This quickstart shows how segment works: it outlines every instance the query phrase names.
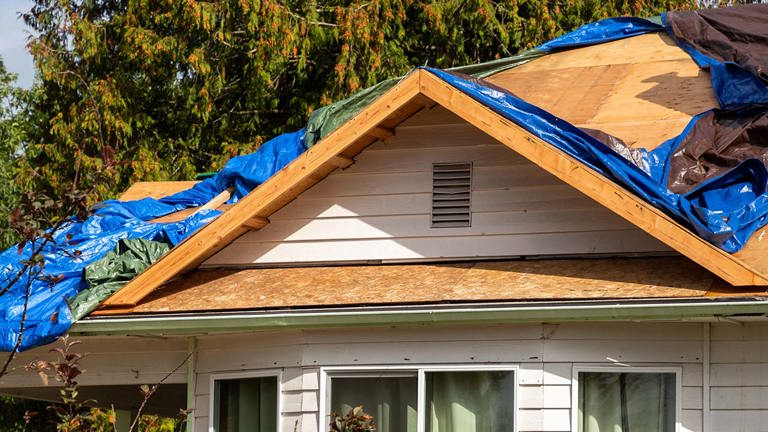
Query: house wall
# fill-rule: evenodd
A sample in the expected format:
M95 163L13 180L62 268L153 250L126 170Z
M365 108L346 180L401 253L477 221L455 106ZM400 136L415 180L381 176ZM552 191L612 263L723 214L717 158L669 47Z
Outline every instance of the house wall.
M85 372L77 380L82 386L99 385L138 385L158 382L185 362L187 355L187 341L182 338L140 337L72 337L81 343L72 347L72 352L86 355L79 364ZM50 350L62 346L56 342L49 345L18 353L9 374L0 378L0 388L14 388L33 387L41 385L41 381L37 374L28 372L23 368L35 360L56 360L58 356ZM181 367L166 378L165 382L170 384L187 383L186 369Z
M570 430L572 372L574 365L635 366L670 366L682 369L681 431L703 432L705 368L709 368L711 410L709 431L764 431L768 418L768 324L696 323L564 323L558 324L503 325L476 327L435 327L328 330L206 337L199 338L199 346L196 404L196 432L208 431L211 376L215 373L279 368L282 372L282 432L318 432L320 398L320 367L337 366L483 364L511 364L519 366L519 431L553 432ZM707 352L711 363L707 366Z
M768 323L718 323L647 322L643 323L578 323L443 327L406 327L363 329L334 329L199 336L197 347L195 414L195 431L206 432L209 426L211 377L217 374L281 372L281 432L319 432L320 368L332 366L511 364L519 367L518 409L518 431L552 432L570 430L572 373L574 365L678 367L682 370L681 431L704 432L727 431L731 432L764 431L768 422ZM77 352L89 352L80 381L83 385L133 385L156 382L186 359L187 338L164 338L112 337L108 338L82 338L85 342ZM18 367L0 381L1 388L33 389L41 385L36 376ZM49 346L21 354L16 364L20 366L35 358L50 358ZM704 396L708 392L711 405L708 429L704 429ZM169 378L170 383L185 383L187 368L183 367Z
M244 265L279 263L386 260L418 260L432 258L453 258L534 255L650 252L669 251L664 245L449 112L439 107L418 114L399 126L394 137L374 144L360 154L352 166L344 170L338 170L269 218L272 223L260 230L247 233L206 262L203 266ZM472 228L430 228L432 164L473 161Z
M768 431L768 324L732 325L713 325L711 329L711 372L710 377L712 414L711 431Z

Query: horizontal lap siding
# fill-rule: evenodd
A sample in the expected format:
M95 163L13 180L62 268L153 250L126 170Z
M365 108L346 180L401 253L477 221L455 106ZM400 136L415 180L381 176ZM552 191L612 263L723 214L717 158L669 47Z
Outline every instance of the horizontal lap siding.
M712 427L713 431L724 430L731 432L755 432L768 430L768 325L763 323L738 324L724 323L712 326L711 335L711 387Z
M282 371L282 432L292 432L297 423L301 432L317 432L320 406L320 368L324 366L361 366L443 364L512 364L519 367L518 420L521 432L564 431L570 429L572 372L574 364L594 365L673 366L682 368L682 421L685 431L701 431L703 400L704 323L601 323L532 324L481 326L408 327L357 329L324 329L207 336L198 338L196 430L206 431L209 423L210 384L213 374L249 371L278 370ZM768 325L760 323L741 324L720 323L711 325L710 377L711 431L761 431L768 422ZM90 353L84 361L85 373L79 378L83 385L134 385L156 382L183 362L186 357L187 342L185 338L87 337L76 351ZM52 358L49 346L20 354L14 370L0 381L1 386L12 388L41 386L38 378L21 367L36 358ZM182 366L167 382L185 383L187 369Z
M208 408L211 373L225 373L278 368L282 370L282 432L293 432L295 425L302 432L317 432L320 419L320 366L439 365L464 364L513 364L519 366L518 421L520 432L550 432L570 430L572 369L575 363L607 366L620 364L682 367L682 419L685 431L700 431L702 402L702 325L677 323L570 323L559 325L539 324L468 327L435 327L351 329L323 329L294 332L257 333L242 335L201 337L198 342L197 431L207 431L209 417Z
M377 142L359 155L352 167L336 171L270 218L271 223L261 230L248 233L203 264L209 266L263 264L293 262L318 262L384 260L422 260L432 258L456 258L537 255L668 251L667 247L473 127L438 108L418 115L396 129L396 135L385 142ZM473 161L472 206L472 228L430 229L432 164Z
M72 347L71 352L85 355L80 364L84 372L77 380L82 386L95 385L136 385L156 383L175 370L164 382L169 383L186 383L186 368L184 364L187 357L187 341L182 338L154 338L126 337L81 338L71 337L83 342ZM0 387L29 387L38 386L42 383L36 374L26 371L23 367L34 360L57 360L56 354L49 350L60 347L57 342L50 345L37 348L17 354L11 372L0 379Z

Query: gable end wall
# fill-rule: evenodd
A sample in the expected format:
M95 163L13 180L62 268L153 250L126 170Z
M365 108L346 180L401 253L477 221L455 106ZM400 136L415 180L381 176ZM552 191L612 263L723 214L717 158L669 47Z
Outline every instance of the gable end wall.
M576 255L668 252L667 247L624 220L442 108L438 107L418 114L396 128L396 135L383 142L379 141L362 152L351 167L336 171L271 217L271 223L261 230L247 233L203 264L204 267L264 265L298 262L311 263L340 262L396 261L549 255ZM432 163L473 162L472 226L468 228L430 228Z

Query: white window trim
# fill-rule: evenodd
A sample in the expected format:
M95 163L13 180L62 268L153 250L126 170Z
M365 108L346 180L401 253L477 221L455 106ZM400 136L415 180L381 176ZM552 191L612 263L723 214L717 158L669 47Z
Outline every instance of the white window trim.
M240 372L211 374L209 382L209 391L208 432L215 432L214 418L215 402L215 381L242 379L269 377L276 377L277 381L277 407L276 418L277 432L282 432L282 376L282 369L273 369L269 370L249 371Z
M460 364L450 365L416 364L414 365L397 365L338 367L324 367L320 368L319 411L318 432L327 432L325 419L330 415L328 404L331 389L330 382L331 378L340 376L347 377L374 377L379 375L394 376L403 376L407 375L417 377L417 432L425 432L425 417L421 414L425 412L425 397L426 393L425 372L432 372L492 371L514 371L514 387L513 410L514 432L518 432L518 408L520 396L519 386L520 368L518 364ZM403 375L398 375L399 371Z
M675 431L680 432L682 429L681 425L682 407L682 366L666 366L662 367L654 366L613 366L591 365L574 365L572 370L571 397L571 432L578 432L578 398L579 394L578 379L579 372L633 373L675 373Z

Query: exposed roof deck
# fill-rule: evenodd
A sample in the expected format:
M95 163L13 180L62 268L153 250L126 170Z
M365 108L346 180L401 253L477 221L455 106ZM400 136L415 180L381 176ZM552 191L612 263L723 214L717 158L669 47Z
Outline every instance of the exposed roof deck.
M434 264L372 265L246 269L196 270L172 281L152 293L133 308L100 311L99 315L145 314L278 309L316 307L342 307L368 305L388 305L522 301L527 302L546 302L570 300L695 299L711 297L763 297L768 295L764 287L747 287L733 288L696 264L683 257L657 257L650 258L551 259L465 262Z

